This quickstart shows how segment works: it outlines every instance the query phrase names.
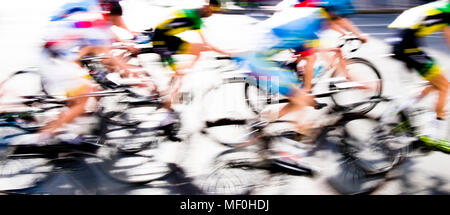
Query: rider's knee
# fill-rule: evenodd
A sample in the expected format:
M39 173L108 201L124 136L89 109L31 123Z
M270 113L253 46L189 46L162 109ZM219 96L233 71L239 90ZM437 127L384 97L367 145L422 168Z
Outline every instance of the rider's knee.
M303 91L299 90L296 90L292 95L290 100L292 104L299 106L304 106L308 104L309 103L308 100L309 99L307 95Z
M203 44L199 43L195 43L190 45L191 47L191 54L196 55L200 55L200 53L206 51L210 51L211 49L211 48Z

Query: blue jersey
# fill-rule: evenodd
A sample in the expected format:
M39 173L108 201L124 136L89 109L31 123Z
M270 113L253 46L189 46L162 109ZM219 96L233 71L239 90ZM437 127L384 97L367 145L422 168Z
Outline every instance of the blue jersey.
M269 36L267 37L271 45L265 47L269 48L284 49L296 48L304 44L318 39L318 35L323 28L324 22L328 19L328 15L322 8L306 7L300 8L290 8L275 14L269 19L265 21L264 26L269 28Z

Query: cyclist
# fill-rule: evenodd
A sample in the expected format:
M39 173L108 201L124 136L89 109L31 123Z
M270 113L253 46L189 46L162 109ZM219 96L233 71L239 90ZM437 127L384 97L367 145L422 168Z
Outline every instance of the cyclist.
M294 111L299 111L306 106L311 106L315 104L312 97L308 94L311 90L312 85L313 65L315 61L314 48L319 40L318 33L328 28L337 29L344 29L349 31L360 37L364 41L367 39L352 25L341 17L337 9L336 5L331 2L322 2L320 7L290 7L275 14L265 22L265 26L269 27L269 32L265 41L270 41L262 46L262 48L253 55L247 56L252 73L250 75L255 76L257 79L266 78L268 87L272 92L279 90L280 94L287 96L290 102L279 111L275 117L272 113L266 113L269 121L274 120ZM268 58L285 49L294 49L298 52L302 52L307 61L304 77L304 85L302 89L298 88L299 82L293 72L279 67L279 65L271 62ZM301 125L299 120L298 129L300 133L308 134L305 128L310 127L305 124ZM266 77L277 77L279 80L271 80Z
M54 16L52 17L52 21L60 20L67 16L73 13L82 11L86 12L91 11L101 11L104 15L105 19L112 25L119 27L125 30L134 35L137 33L132 32L127 26L124 22L122 17L123 13L122 6L121 8L120 1L122 0L75 0L77 1L70 2L65 4L60 7L60 11ZM118 38L115 39L118 40Z
M82 95L97 91L97 86L88 78L89 74L80 67L79 58L87 54L101 54L108 53L109 47L113 40L114 36L109 30L109 22L104 18L100 12L93 12L81 10L73 10L58 18L53 17L51 22L48 24L46 34L44 38L45 42L40 59L41 64L40 68L45 86L50 94L65 96L69 99L68 109L64 112L55 120L49 123L34 136L29 137L37 143L45 142L55 135L56 131L64 125L72 121L86 111L86 105L89 98ZM111 56L109 63L124 70L128 69L121 62Z
M230 54L215 47L207 42L201 30L203 23L202 19L209 17L220 8L220 3L216 0L210 0L208 4L196 9L184 9L176 10L173 14L173 18L168 19L156 26L152 39L153 51L159 55L162 62L175 72L175 76L179 76L182 75L181 70L192 68L199 59L201 52L208 51L214 51L226 55L230 55ZM175 114L172 108L172 99L180 87L182 82L179 80L172 79L171 84L172 88L171 90L161 93L168 97L165 101L164 109L165 108L169 110L169 114L164 121L163 119L162 125L170 123L175 116ZM180 33L191 30L196 31L202 40L202 43L190 43L177 36ZM173 55L177 55L180 54L195 55L195 59L188 65L184 66L178 66L174 60Z
M412 8L405 11L387 27L400 29L398 34L401 39L393 44L393 57L405 63L409 68L414 69L425 79L429 81L430 85L423 90L420 95L406 103L403 107L409 107L427 95L432 91L438 91L438 98L435 107L435 115L428 130L426 134L435 138L439 138L439 128L445 117L445 108L449 85L448 81L439 68L434 59L429 56L420 48L421 44L419 38L423 37L437 31L443 31L446 42L450 47L450 29L449 25L450 19L450 2L447 0L440 0Z
M122 28L129 32L135 36L136 36L136 33L130 30L129 29L123 20L122 16L123 14L123 10L120 4L120 0L98 0L101 8L106 14L106 19L111 22L112 25Z
M193 67L200 57L200 53L206 51L214 51L226 55L230 55L230 54L213 46L207 42L201 30L203 23L202 19L209 17L213 14L213 12L220 8L219 2L215 0L211 0L208 5L195 9L182 9L174 12L174 17L167 20L157 25L153 36L153 50L160 55L162 62L166 63L173 70L177 72L181 70ZM203 43L190 43L182 39L176 35L189 30L197 31ZM182 67L176 65L172 56L176 54L186 54L195 55L194 60L187 66Z
M333 11L333 22L340 24L332 24L330 27L334 30L344 35L349 31L357 36L363 43L367 42L367 38L349 19L345 18L346 16L354 13L350 0L336 0L332 1L312 0L285 0L278 5L278 9L281 11L287 8L310 7L322 7L329 11ZM310 90L314 64L316 59L315 52L335 52L339 60L339 64L337 65L337 69L346 73L345 59L342 56L340 49L328 49L320 48L305 45L293 49L298 57L295 62L297 64L303 59L307 60L304 68L295 68L299 72L305 70L305 87ZM346 75L348 79L352 78Z

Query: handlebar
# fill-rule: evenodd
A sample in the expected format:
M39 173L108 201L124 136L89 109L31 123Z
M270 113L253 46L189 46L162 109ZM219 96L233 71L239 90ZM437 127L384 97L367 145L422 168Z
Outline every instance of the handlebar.
M355 43L355 41L357 41L355 47L351 48L350 51L350 52L354 52L358 50L362 45L363 44L362 40L358 37L354 35L347 35L339 38L341 41L339 45L338 44L338 48L342 49L344 47L350 45L354 45Z

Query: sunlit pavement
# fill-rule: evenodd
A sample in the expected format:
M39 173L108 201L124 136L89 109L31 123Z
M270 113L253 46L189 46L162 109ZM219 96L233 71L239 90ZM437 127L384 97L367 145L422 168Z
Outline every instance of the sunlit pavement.
M148 195L179 194L201 194L200 187L205 183L204 178L211 172L213 157L227 148L209 140L199 132L205 120L223 116L252 117L251 111L244 105L243 92L238 86L234 88L230 87L227 92L218 92L212 101L196 100L186 106L181 106L183 127L183 131L191 135L184 143L166 142L159 150L164 161L178 164L183 171L175 172L166 179L153 182L144 186L126 186L107 179L94 165L87 164L81 172L60 174L36 189L26 190L26 193L39 194L125 194ZM51 11L50 7L42 9L40 14L33 9L33 4L22 7L18 5L9 10L4 8L0 9L0 44L2 52L1 78L13 71L36 65L35 56L38 50L41 23L45 23L44 12ZM395 32L384 27L393 20L395 15L356 15L352 19L363 31L370 34L370 41L353 55L365 58L375 64L382 74L384 82L384 96L410 95L417 91L414 83L422 80L416 73L409 73L402 65L387 57L389 46L384 43L383 39L393 36ZM389 175L388 179L373 194L450 194L450 173L449 169L450 157L446 154L439 152L428 152L412 157ZM328 184L327 179L336 174L339 169L340 155L330 143L319 143L325 146L309 159L321 169L320 173L314 177L277 174L260 180L264 184L256 189L253 194L340 194ZM247 49L256 43L258 31L252 26L266 17L257 14L253 16L237 15L223 15L219 14L209 18L206 22L205 36L212 44L229 51L241 51ZM124 1L125 20L132 29L141 30L160 22L170 9L168 7L152 6L144 1ZM197 67L186 78L186 90L194 91L194 97L219 79L213 69L217 62L212 57L213 53L206 53ZM446 76L450 78L450 52L441 35L437 34L426 39L427 51L441 64ZM153 72L162 70L152 54L141 59L151 62L146 67ZM417 105L432 108L435 98L434 95ZM183 35L186 40L195 41L200 39L194 34L187 33ZM370 113L376 115L382 113L385 107L381 105ZM321 111L311 111L310 117L321 116ZM18 19L12 9L23 10ZM445 132L449 133L450 126ZM46 1L52 4L52 0ZM331 39L333 34L329 33Z

